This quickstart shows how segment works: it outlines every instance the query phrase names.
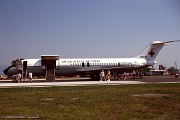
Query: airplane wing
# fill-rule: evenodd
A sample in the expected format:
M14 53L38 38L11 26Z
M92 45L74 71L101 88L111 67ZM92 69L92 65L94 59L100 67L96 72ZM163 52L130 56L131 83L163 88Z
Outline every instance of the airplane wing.
M127 67L128 66L122 67L117 67L119 66L115 67L112 67L98 68L99 69L95 68L91 68L87 69L77 70L80 72L91 73L95 73L99 74L101 70L106 70L104 71L108 70L115 71L118 73L120 73L129 72L127 71L132 72L130 71L135 70L141 67L137 66L135 66L131 67L133 66Z

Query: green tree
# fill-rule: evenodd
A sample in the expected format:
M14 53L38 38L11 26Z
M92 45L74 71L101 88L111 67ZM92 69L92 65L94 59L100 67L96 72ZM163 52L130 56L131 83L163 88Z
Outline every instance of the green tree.
M17 66L15 67L22 66L22 62L20 62L24 59L22 58L18 58L14 60L11 62L12 67L13 66Z

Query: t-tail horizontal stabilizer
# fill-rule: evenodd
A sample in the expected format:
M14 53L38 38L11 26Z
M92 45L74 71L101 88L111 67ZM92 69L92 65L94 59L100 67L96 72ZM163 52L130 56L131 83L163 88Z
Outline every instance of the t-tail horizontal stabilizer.
M168 44L172 42L179 42L180 40L174 40L170 41L163 42L159 41L154 41L149 44L140 54L141 55L136 56L139 58L144 58L149 61L153 61L156 57L160 51L164 46L164 45Z

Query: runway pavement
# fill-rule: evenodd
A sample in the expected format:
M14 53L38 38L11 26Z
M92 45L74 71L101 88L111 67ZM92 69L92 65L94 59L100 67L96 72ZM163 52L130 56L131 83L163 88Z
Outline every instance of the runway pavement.
M45 82L45 79L35 79L31 82L33 83L29 83L29 81L23 81L20 83L12 83L11 84L12 80L6 80L0 81L0 88L4 88L21 87L44 87L61 86L89 86L106 85L114 85L131 84L144 84L161 83L180 83L180 78L174 78L174 76L153 76L149 77L145 77L142 79L135 79L129 78L126 80L119 80L115 81L114 82L113 77L111 81L92 81L88 78L57 78L55 82Z

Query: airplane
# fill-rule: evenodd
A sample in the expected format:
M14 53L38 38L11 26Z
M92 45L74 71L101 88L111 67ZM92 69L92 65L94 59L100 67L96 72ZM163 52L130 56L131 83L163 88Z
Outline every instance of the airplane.
M173 40L171 41L164 42L158 41L152 41L138 56L130 58L84 58L64 59L59 59L56 61L55 74L57 76L72 76L77 75L84 76L88 75L91 76L91 79L99 79L99 75L102 70L107 71L105 70L116 71L116 73L132 72L134 70L138 70L152 66L157 63L155 60L156 57L160 51L164 46L165 45L169 43L176 42L180 41L180 40ZM21 59L22 65L26 60L27 62L27 71L28 71L32 72L33 76L45 76L46 72L45 69L42 69L42 60L40 59L23 59L22 61ZM11 66L4 70L4 74L11 76L18 73L22 68L20 69L16 66Z

